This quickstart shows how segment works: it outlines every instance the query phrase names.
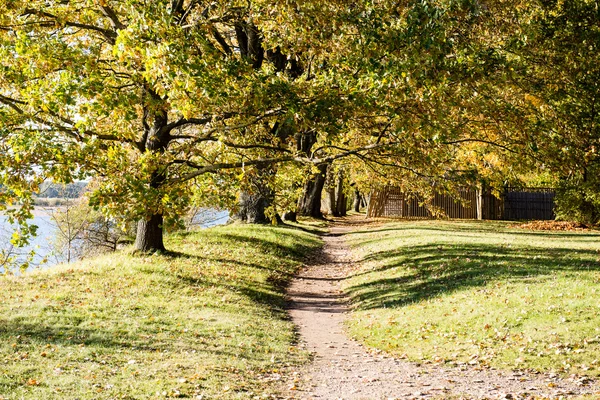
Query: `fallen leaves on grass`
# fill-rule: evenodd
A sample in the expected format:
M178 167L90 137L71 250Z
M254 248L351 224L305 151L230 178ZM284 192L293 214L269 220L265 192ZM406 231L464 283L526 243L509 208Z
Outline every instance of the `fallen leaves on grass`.
M540 221L531 221L526 223L522 223L514 224L510 225L511 228L515 228L533 230L558 231L583 231L590 230L594 228L581 223L565 221L546 221L542 220Z

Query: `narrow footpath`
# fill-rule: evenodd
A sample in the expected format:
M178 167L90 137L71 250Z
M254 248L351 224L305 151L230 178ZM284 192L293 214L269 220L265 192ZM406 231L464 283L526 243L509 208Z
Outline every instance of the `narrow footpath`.
M370 351L345 335L343 322L349 310L348 301L341 289L342 280L350 274L355 264L345 240L345 234L356 228L355 220L333 224L329 232L323 236L325 246L302 271L289 288L290 313L299 330L301 345L314 354L314 361L300 373L296 383L289 386L283 398L296 399L461 399L550 399L569 398L580 395L598 395L599 387L584 380L562 379L555 375L537 374L533 375L516 372L501 372L494 370L478 370L471 366L457 367L441 367L398 360L380 353Z

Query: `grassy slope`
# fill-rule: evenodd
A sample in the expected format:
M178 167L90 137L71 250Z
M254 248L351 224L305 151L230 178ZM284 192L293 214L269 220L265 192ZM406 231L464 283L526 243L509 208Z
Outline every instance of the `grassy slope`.
M296 270L304 255L321 244L312 234L289 228L258 226L229 226L169 237L168 247L178 254L156 255L140 258L121 253L28 275L24 277L0 279L0 398L11 399L29 398L42 399L69 398L90 399L115 398L138 399L174 397L247 398L270 389L264 379L289 363L301 362L306 354L297 354L290 345L294 338L293 327L282 310L284 303L282 286Z
M353 297L357 308L349 324L352 334L370 345L413 360L421 360L489 365L502 368L530 368L538 370L585 374L595 376L600 375L600 234L596 232L536 232L506 228L506 223L415 221L393 223L362 233L352 234L350 239L357 252L366 260L363 266L346 284L346 289Z

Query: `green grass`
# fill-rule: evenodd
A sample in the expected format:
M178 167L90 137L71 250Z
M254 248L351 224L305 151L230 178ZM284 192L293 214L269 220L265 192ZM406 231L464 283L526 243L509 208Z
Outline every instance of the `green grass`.
M294 328L283 310L284 304L283 287L299 266L305 254L320 246L320 241L313 234L294 228L236 225L171 236L167 243L173 254L135 257L122 252L68 266L62 266L20 277L0 278L0 399L94 399L223 398L251 398L271 392L270 380L285 367L306 361L307 354L299 352L291 345L295 339Z
M506 222L414 221L390 223L372 230L348 235L355 250L364 260L363 267L346 282L345 289L353 298L355 310L348 325L351 334L369 345L415 361L480 365L508 369L529 369L596 376L600 375L600 234L596 232L538 232L507 228Z

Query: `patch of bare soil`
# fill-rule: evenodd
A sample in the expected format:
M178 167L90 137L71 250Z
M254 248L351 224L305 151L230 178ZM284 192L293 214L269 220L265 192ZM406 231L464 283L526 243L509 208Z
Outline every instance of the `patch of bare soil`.
M556 375L530 374L519 372L503 372L487 369L478 369L474 366L444 367L409 362L371 351L348 337L345 332L343 323L349 311L348 301L340 287L342 280L348 276L355 263L345 242L345 235L361 225L355 219L336 222L324 236L325 246L302 271L289 288L290 306L289 311L299 330L301 344L315 355L312 363L285 382L282 398L293 399L530 399L558 399L587 394L600 396L597 384L585 379L562 379Z
M534 230L557 231L582 231L591 230L594 228L584 224L575 222L563 221L542 220L538 221L531 221L526 223L522 223L514 224L510 225L511 228L516 228Z

